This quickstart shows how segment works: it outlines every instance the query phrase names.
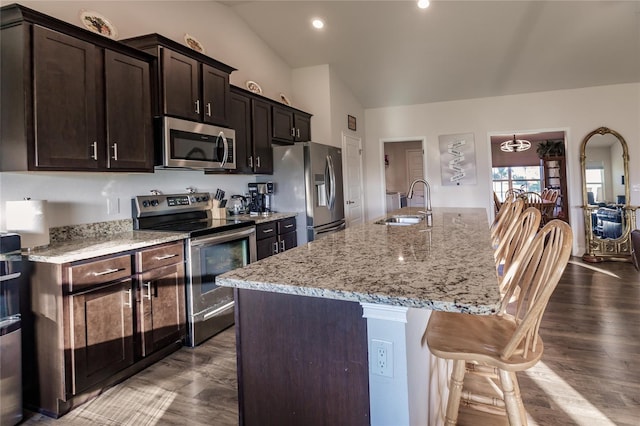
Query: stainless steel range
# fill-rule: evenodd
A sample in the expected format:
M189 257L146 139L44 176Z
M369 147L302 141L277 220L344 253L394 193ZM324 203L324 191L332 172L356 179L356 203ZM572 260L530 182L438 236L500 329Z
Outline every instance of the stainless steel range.
M244 266L256 260L255 222L230 219L214 219L211 212L212 202L209 193L190 193L188 194L156 195L136 196L132 201L132 210L134 229L144 230L188 232L190 236L186 248L186 297L188 330L187 345L194 347L233 324L234 320L234 307L233 292L231 288L220 287L215 284L215 277L223 273Z

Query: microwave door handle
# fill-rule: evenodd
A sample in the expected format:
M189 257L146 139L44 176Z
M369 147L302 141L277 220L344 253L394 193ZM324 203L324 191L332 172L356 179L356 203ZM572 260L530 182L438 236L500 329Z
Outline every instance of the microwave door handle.
M223 153L223 157L220 165L221 169L225 165L228 157L228 142L225 136L223 131L220 131L218 137L218 138L222 138L224 149Z

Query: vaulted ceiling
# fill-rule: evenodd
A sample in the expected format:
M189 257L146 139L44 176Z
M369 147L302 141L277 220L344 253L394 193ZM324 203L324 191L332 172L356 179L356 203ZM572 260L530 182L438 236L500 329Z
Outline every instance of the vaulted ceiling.
M418 9L414 0L382 1L225 1L291 68L328 64L365 108L415 104L634 82L640 82L640 1L472 1L436 0L425 10ZM322 31L313 30L309 22L314 16L323 18L326 25Z

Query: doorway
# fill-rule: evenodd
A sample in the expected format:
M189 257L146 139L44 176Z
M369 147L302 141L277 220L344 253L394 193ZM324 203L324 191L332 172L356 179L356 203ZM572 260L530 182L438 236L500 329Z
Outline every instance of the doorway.
M524 192L536 192L542 194L552 190L557 193L556 204L552 214L556 218L569 222L569 206L567 184L567 170L565 157L566 147L566 130L546 130L538 131L505 132L490 134L492 169L492 183L496 204L504 201L507 191Z
M413 198L408 201L406 197L408 189L412 181L419 178L424 179L424 161L423 140L400 140L398 141L385 141L383 144L386 212L390 212L406 206L417 207L425 207L425 202L424 187L421 185L416 186Z
M345 202L345 219L348 227L360 224L364 222L363 175L362 171L363 167L362 162L362 143L361 139L343 133L342 136L343 161L344 165L343 170Z

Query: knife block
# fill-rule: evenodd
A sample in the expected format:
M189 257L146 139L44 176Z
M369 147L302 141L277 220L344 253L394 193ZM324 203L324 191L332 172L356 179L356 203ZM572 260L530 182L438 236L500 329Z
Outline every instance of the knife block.
M227 213L227 209L224 207L219 207L220 205L220 201L216 199L212 200L212 218L217 219L226 219Z

